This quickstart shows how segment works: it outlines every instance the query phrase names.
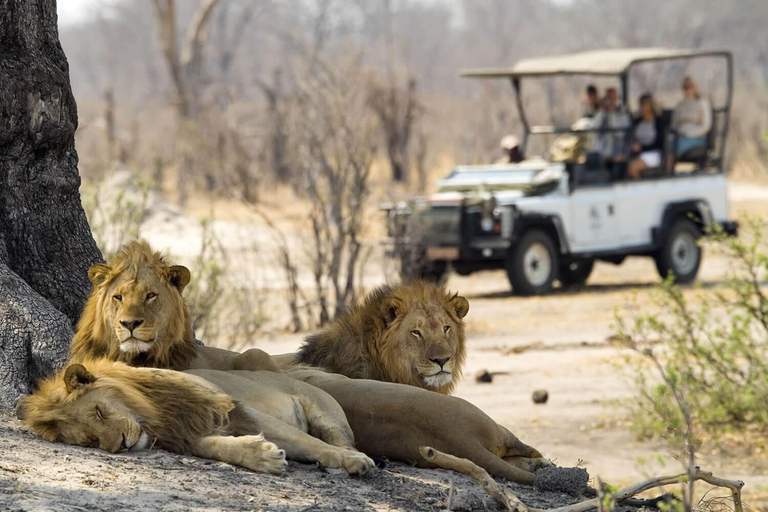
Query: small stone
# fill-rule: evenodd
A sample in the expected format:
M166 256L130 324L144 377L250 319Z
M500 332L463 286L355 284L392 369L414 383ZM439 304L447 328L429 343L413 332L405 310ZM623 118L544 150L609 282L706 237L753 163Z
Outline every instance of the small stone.
M492 374L485 369L478 371L475 375L475 381L478 383L492 383L493 379Z
M536 404L545 404L548 400L548 391L546 390L540 389L533 392L532 397L532 401Z

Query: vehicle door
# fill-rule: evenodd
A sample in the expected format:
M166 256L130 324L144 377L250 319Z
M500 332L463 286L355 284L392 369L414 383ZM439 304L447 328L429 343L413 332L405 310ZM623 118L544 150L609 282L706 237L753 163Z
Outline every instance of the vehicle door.
M601 184L573 188L570 198L570 213L568 225L570 250L575 253L610 250L618 247L618 241L620 234L619 216L617 215L616 192L612 184Z

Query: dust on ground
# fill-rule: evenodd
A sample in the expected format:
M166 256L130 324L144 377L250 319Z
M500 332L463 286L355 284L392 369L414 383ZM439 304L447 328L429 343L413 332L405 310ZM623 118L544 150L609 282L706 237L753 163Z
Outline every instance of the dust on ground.
M446 510L450 500L453 510L480 511L497 509L496 503L469 478L449 471L417 469L405 464L393 462L365 477L351 477L340 471L328 472L314 465L290 462L286 474L278 476L258 474L225 463L172 454L159 450L113 454L99 450L44 442L27 432L9 412L0 411L0 511L125 511L140 512L201 510L254 511L404 511L427 512ZM549 508L566 505L581 500L565 494L537 491L531 487L505 482L507 487L530 506Z

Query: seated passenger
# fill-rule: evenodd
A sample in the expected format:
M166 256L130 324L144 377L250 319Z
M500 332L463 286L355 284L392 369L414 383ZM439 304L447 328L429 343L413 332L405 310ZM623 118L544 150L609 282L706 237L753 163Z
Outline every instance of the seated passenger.
M592 118L599 112L601 107L599 98L598 91L595 85L591 84L586 87L585 102L585 109L582 115L583 118Z
M672 115L670 142L674 152L670 157L668 165L668 172L672 171L675 159L696 148L705 148L707 144L707 136L712 127L712 118L711 107L708 101L700 96L696 82L690 77L685 77L682 83L684 98L676 107Z
M632 132L632 151L633 159L629 162L628 175L629 179L639 179L643 170L661 167L663 144L662 136L663 132L663 124L654 100L651 94L647 93L641 96L639 100L640 110L640 117L635 121Z
M619 104L617 88L609 87L606 92L603 108L591 119L590 128L599 130L595 143L594 151L600 153L607 164L625 161L626 132L617 130L630 128L630 118Z

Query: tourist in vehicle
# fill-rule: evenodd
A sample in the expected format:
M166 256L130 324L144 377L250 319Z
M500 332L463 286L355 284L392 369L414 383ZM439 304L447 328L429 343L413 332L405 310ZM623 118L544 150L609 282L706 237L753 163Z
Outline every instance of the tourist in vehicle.
M598 135L595 142L594 150L602 155L606 164L625 161L626 133L620 130L630 128L630 119L619 103L619 96L615 87L608 87L606 91L603 107L591 120L590 128L598 130Z
M519 145L519 139L513 135L508 135L503 137L500 143L500 146L505 156L496 161L496 164L518 163L523 160Z
M710 102L705 99L701 98L696 82L688 75L682 82L683 99L676 107L673 113L671 125L671 146L675 152L669 156L668 171L671 172L676 159L697 148L706 148L707 142L707 136L712 127L712 115Z
M586 87L585 98L585 109L582 115L583 118L592 118L601 110L601 103L597 88L594 84L590 84Z
M629 164L627 176L631 179L639 179L645 170L661 167L663 144L663 124L653 97L649 92L639 97L640 116L634 123L632 131L632 153L633 157Z

